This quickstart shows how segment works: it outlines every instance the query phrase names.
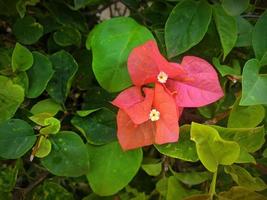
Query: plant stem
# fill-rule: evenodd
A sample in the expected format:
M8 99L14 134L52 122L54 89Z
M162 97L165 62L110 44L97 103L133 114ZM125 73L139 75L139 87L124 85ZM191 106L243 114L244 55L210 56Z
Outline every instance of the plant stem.
M209 193L211 197L211 199L213 199L213 195L216 194L216 184L217 174L217 170L216 170L213 175L213 178L210 186Z

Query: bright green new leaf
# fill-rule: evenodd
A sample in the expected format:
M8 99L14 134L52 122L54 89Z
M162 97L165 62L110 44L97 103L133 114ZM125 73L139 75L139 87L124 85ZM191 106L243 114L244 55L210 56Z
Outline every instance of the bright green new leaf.
M218 58L214 57L212 60L212 62L213 64L222 76L231 75L239 76L240 74L240 68L236 67L237 66L231 67L227 65L224 65L220 64L220 62Z
M52 173L58 176L62 176L77 177L83 175L87 173L89 169L89 165L88 152L86 146L83 142L79 135L73 132L69 131L62 131L57 134L49 137L50 141L51 139L52 147L51 152L46 157L41 160L44 167Z
M243 67L242 86L242 97L240 103L240 105L244 106L262 104L267 104L267 92L266 94L267 88L267 78L265 74L259 74L260 69L260 65L258 60L254 59L249 59L245 64L244 69Z
M24 91L22 87L16 84L13 84L11 80L8 78L4 76L0 76L0 114L0 123L14 116L15 113L24 99Z
M13 31L17 39L20 43L28 45L36 43L42 36L43 34L43 27L40 23L36 22L36 21L33 17L29 16L25 16L24 18L20 19L17 20L13 27Z
M41 130L40 128L40 133L44 135L50 134L54 134L58 133L61 127L61 124L59 120L53 117L49 117L51 118L46 118L44 121L45 128L44 126Z
M255 159L251 154L252 153L250 153L242 146L240 146L240 153L239 157L236 161L235 163L251 163L256 164L256 160Z
M232 128L253 128L260 124L263 120L265 116L265 110L263 106L262 105L244 106L239 106L240 98L238 98L233 106L229 116L228 121L227 127Z
M243 187L237 186L235 186L230 189L230 190L226 192L222 192L217 195L218 199L219 200L267 200L267 197L260 194L252 191L252 190Z
M53 37L56 43L61 46L66 46L75 45L79 46L81 42L81 36L80 31L72 27L65 26L61 28L53 34Z
M162 169L162 164L159 159L145 158L144 158L143 162L141 168L142 166L142 168L148 175L153 176L157 176L161 173Z
M267 36L267 11L265 11L261 16L257 22L254 29L252 36L252 43L255 54L257 59L260 60L262 59L264 55L267 51L267 42L266 44Z
M53 115L50 113L40 113L36 114L28 118L37 124L41 126L46 126L45 120L51 118Z
M222 0L222 6L226 12L230 15L235 16L239 15L243 12L248 8L249 4L250 1L248 0Z
M33 56L31 52L25 47L22 45L18 43L16 43L15 47L12 54L12 68L14 72L17 71L25 71L30 68L33 64Z
M18 119L10 119L0 124L0 156L6 159L15 159L19 158L24 155L27 151L31 149L34 144L36 140L36 137L32 128L29 124L22 120Z
M72 81L73 78L78 69L78 66L76 62L72 56L67 52L63 50L60 51L55 53L50 57L55 72L52 78L49 82L46 89L50 96L58 103L64 103L70 89Z
M232 178L238 185L246 188L253 191L261 191L266 189L267 187L263 180L258 177L254 177L245 169L237 165L233 165L231 166L227 166L224 168L226 173L231 175Z
M62 110L61 106L51 99L44 99L46 100L42 100L38 102L31 108L30 112L35 115L42 113L49 113L53 116L57 114L60 110Z
M49 139L43 136L40 136L38 148L35 155L36 157L41 158L46 157L51 151L51 147L52 147L51 143Z
M165 144L161 145L155 145L156 149L161 153L165 155L173 158L177 158L182 160L191 162L195 162L199 160L194 142L193 143L190 139L190 126L188 125L184 125L180 127L179 140L178 142L174 143Z
M202 163L208 170L212 172L216 172L218 167L218 165L230 165L232 164L238 159L240 151L240 147L239 147L238 143L237 143L233 141L228 141L221 138L217 130L209 126L196 123L192 123L191 128L191 139L196 143L196 147L199 158Z
M81 117L85 117L91 114L92 113L97 111L101 109L102 108L97 108L97 109L83 110L81 110L77 111L77 115Z
M214 5L213 7L213 11L215 22L222 46L224 54L224 60L226 57L235 45L237 38L237 33L238 33L237 29L237 25L236 20L234 17L230 16L224 11L222 7L218 5Z
M129 54L132 50L135 47L142 44L151 39L153 39L153 36L147 28L138 24L138 23L131 18L125 17L118 17L103 22L95 27L95 28L89 35L87 40L86 45L88 49L92 49L93 55L93 71L99 84L105 89L110 92L117 92L123 90L131 85L131 80L128 73L127 66L127 61Z
M174 57L188 50L192 47L199 43L203 38L207 31L209 26L212 14L212 8L206 0L197 1L189 0L183 0L175 6L170 14L165 26L165 41L167 49L167 53L169 58Z
M38 52L33 52L33 56L34 60L33 65L27 72L28 78L29 76L29 86L27 94L28 99L29 98L35 98L42 94L46 87L49 81L52 77L54 73L54 71L52 65L52 64L48 58L44 55Z
M91 187L94 192L102 196L108 196L116 193L128 184L133 178L136 174L140 167L142 159L142 149L137 149L129 151L123 151L120 146L118 142L113 142L102 146L98 146L88 145L88 151L90 159L90 170L87 175L88 180Z
M115 113L107 109L102 109L89 115L85 117L83 117L75 116L71 121L71 122L86 138L88 142L92 144L99 145L105 144L110 142L116 140L116 117Z

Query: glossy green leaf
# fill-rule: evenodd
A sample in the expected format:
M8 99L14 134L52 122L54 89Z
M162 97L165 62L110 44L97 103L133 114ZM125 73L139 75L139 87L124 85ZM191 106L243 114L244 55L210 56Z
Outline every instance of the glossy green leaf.
M31 52L25 47L18 43L16 43L16 45L13 51L12 56L12 67L13 71L25 71L30 68L33 64L33 56Z
M0 91L0 123L13 117L15 113L24 99L24 91L22 87L16 84L13 84L11 80L8 78L4 76L0 76L0 86L1 84Z
M31 149L34 144L36 140L36 137L32 128L29 124L22 120L18 119L10 119L0 124L0 156L7 159L15 159L19 158L24 155L27 151Z
M212 175L211 173L206 171L202 172L199 172L194 171L190 172L178 172L180 173L174 172L174 176L180 181L185 184L190 185L188 186L196 185L200 184L208 180L210 180L212 179Z
M213 8L214 19L220 39L222 46L224 54L224 60L226 57L235 45L237 38L237 33L238 33L237 29L237 25L236 20L234 17L230 16L224 11L222 7L218 5L214 5Z
M111 111L106 109L102 109L89 115L85 117L81 117L77 116L74 117L71 122L86 138L88 142L92 144L99 145L105 144L110 142L116 140L116 117L115 113Z
M47 181L44 182L44 183L40 185L35 189L31 195L31 199L34 200L47 200L58 199L70 200L74 200L74 199L71 193L68 192L65 188L58 184L53 182Z
M92 49L93 55L93 71L99 84L105 89L110 92L117 92L123 90L131 85L131 80L128 73L127 66L127 62L128 56L132 49L137 46L142 44L148 40L153 38L153 36L148 29L140 25L131 18L123 17L118 17L103 22L97 26L89 35L87 40L86 45L88 49Z
M36 21L33 17L29 16L25 16L24 18L20 19L17 20L13 27L13 31L17 39L20 43L28 45L36 43L42 36L43 34L43 27L40 23L36 22Z
M255 151L259 150L264 143L265 141L264 136L265 138L265 131L263 126L254 128L226 128L218 126L211 126L214 128L218 131L220 135L223 139L237 142L237 143L247 151L251 153L255 152Z
M39 113L37 114L36 114L32 116L29 117L30 121L31 120L35 123L41 126L46 126L45 120L52 117L52 114L50 113Z
M73 78L78 69L78 66L76 62L72 56L67 52L63 50L60 51L55 53L50 57L50 59L53 65L55 72L52 78L49 82L46 89L50 96L58 103L64 103L70 89L72 81Z
M65 26L61 28L53 34L53 37L56 43L61 46L66 46L75 45L79 46L81 42L81 35L79 31L79 30L76 29L71 27Z
M188 125L184 125L180 127L180 133L178 142L174 143L165 144L161 145L155 145L155 146L159 152L165 155L173 158L177 158L186 161L195 162L199 160L194 142L190 140L190 126Z
M265 110L263 106L262 105L244 106L239 106L240 98L238 98L233 106L229 116L228 121L227 127L232 128L253 128L260 124L263 120L265 116Z
M91 114L92 113L97 111L101 109L102 108L97 108L97 109L83 110L81 110L77 111L77 115L81 117L85 117Z
M51 151L52 144L51 143L49 139L43 136L40 136L38 148L36 152L35 156L39 158L42 158L48 155Z
M243 187L237 186L233 187L228 191L226 192L222 192L218 194L218 200L267 200L267 197L260 194L252 191L249 189Z
M249 4L249 0L223 0L222 2L222 6L224 9L229 15L236 16L240 14L246 10L248 8Z
M89 169L88 152L86 146L83 142L81 138L76 133L69 131L62 131L57 134L49 137L50 141L51 139L52 147L51 152L46 157L41 160L45 168L52 173L58 176L64 176L75 177L83 175L87 173Z
M195 123L192 123L191 128L191 140L193 140L196 144L197 151L199 158L202 163L209 171L213 172L217 171L218 165L230 165L232 164L238 159L240 151L240 147L239 147L238 143L237 143L233 141L228 141L221 138L217 130L209 126Z
M162 169L162 163L157 159L145 158L143 161L141 168L142 166L142 168L148 175L153 176L157 176L161 173Z
M233 165L231 166L227 166L225 167L225 171L226 173L231 175L232 178L238 185L246 188L253 191L261 191L266 189L267 187L263 180L258 177L254 177L245 169L237 165Z
M267 11L265 11L261 16L257 22L254 29L252 36L252 43L255 54L257 59L260 60L262 59L264 55L267 51L267 43L265 42L267 39Z
M138 149L129 151L123 151L120 146L118 142L114 142L101 146L96 146L88 145L88 151L90 159L90 170L87 175L88 180L91 187L94 192L102 196L106 196L114 194L118 192L130 182L136 174L141 164L142 158L142 150Z
M212 9L210 5L205 0L199 1L188 0L184 0L177 4L174 8L170 14L165 26L165 41L167 49L168 57L174 57L186 51L197 44L202 40L208 29L210 22L212 14Z
M242 97L240 103L240 105L244 106L262 104L267 104L267 93L264 91L267 91L267 78L265 74L259 74L260 69L260 65L258 60L254 59L249 59L245 64L244 69L243 67L242 86Z
M32 114L37 115L35 114L45 113L49 113L53 116L57 114L60 110L62 110L61 106L51 99L44 99L46 100L42 100L33 105L33 106L30 111Z
M253 27L251 23L246 19L240 16L239 16L236 18L238 30L238 37L235 46L238 47L247 47L252 45L252 37Z
M29 98L35 98L42 94L46 87L49 81L52 77L54 73L54 71L52 65L52 64L48 58L44 55L38 52L33 52L33 56L34 60L33 65L27 72L28 78L29 76L29 86L27 94L28 99Z

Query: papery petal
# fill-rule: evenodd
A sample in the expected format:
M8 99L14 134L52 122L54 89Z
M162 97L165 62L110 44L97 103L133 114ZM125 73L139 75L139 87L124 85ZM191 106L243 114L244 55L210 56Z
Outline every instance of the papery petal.
M183 74L179 75L174 80L170 80L165 84L170 91L178 93L175 96L177 106L182 107L198 107L206 105L216 101L224 95L221 87L219 82L217 74L213 67L208 62L203 59L193 56L187 56L183 58L181 65L187 74Z
M169 73L174 74L173 70L174 71L175 71L177 75L176 68L171 67L170 65L166 59L161 55L156 42L152 40L149 40L148 42L133 49L133 50L130 54L128 60L128 70L133 83L138 86L139 86L154 82L157 82L157 77L160 71L164 71L170 77Z
M176 109L176 106L174 98L167 92L165 90L163 86L159 84L155 84L155 93L153 105L160 113L160 119L154 123L156 123L156 128L155 143L158 144L162 144L166 143L175 142L178 140L179 136L179 129L178 122L179 110Z
M117 124L118 130L117 134L119 142L122 148L125 150L133 149L153 144L154 142L155 129L155 125L152 121L148 121L142 124L138 125L134 124L132 120L130 118L124 111L120 109L117 115Z
M142 92L140 87L132 87L128 89L127 89L120 93L117 97L112 103L114 105L120 108L126 112L134 123L136 124L140 124L148 120L149 118L149 113L150 113L154 95L154 93L153 89L145 88L144 91L145 97L143 97Z

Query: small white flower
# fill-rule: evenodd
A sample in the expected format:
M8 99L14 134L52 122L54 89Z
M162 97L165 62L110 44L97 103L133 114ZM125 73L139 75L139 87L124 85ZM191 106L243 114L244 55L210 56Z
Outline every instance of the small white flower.
M160 112L155 109L152 109L149 115L149 119L152 121L156 121L160 119Z
M164 72L162 71L158 74L157 78L160 83L166 83L166 82L168 78L168 75Z

